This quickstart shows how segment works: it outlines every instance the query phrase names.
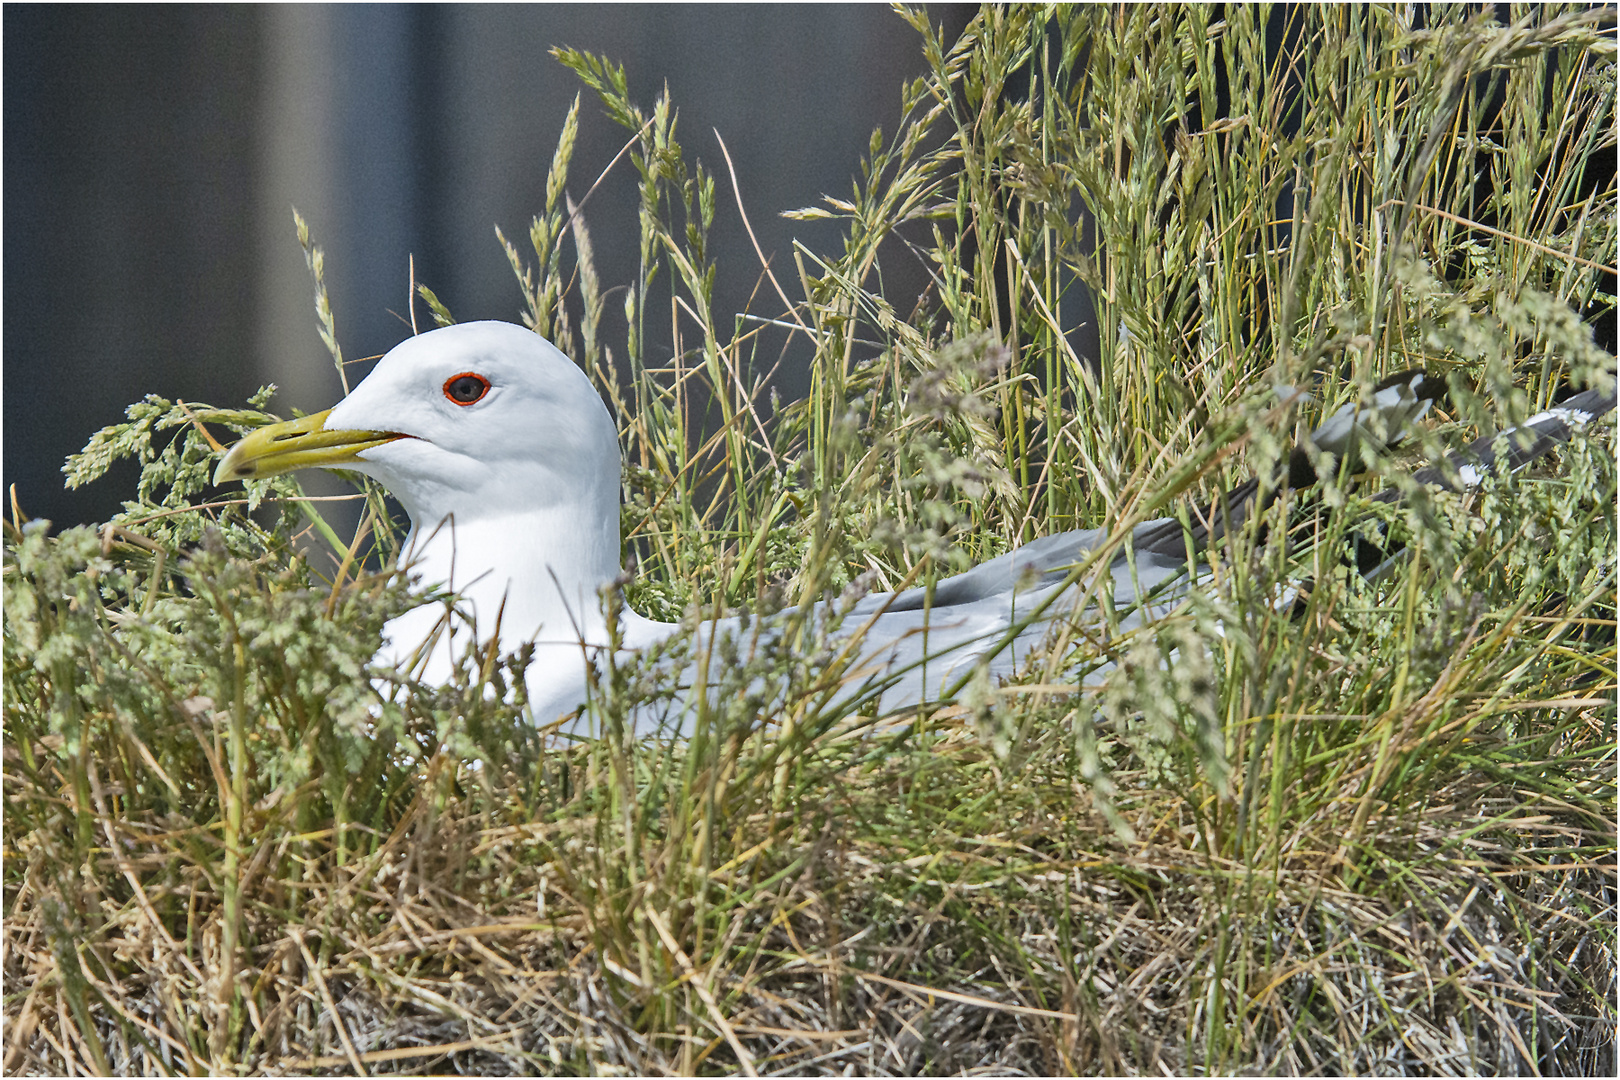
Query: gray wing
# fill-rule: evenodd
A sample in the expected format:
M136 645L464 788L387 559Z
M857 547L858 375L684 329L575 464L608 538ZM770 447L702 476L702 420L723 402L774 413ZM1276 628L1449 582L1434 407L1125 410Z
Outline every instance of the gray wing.
M875 700L879 714L952 697L981 665L993 679L1010 677L1023 666L1030 653L1046 641L1055 621L1101 621L1094 604L1086 611L1075 610L1086 590L1073 588L1076 570L1107 535L1103 530L1080 530L1039 539L933 586L865 597L845 615L844 630L857 643L864 696ZM1138 525L1133 536L1098 572L1108 576L1105 584L1122 627L1126 629L1173 607L1190 583L1185 546L1170 557L1140 548L1140 541L1180 522L1167 518Z
M928 587L868 595L849 606L821 601L805 613L789 611L762 618L734 617L701 624L691 638L666 655L626 654L625 663L637 663L650 656L656 669L681 672L661 696L638 707L634 718L637 733L690 733L695 688L704 686L711 710L735 706L765 708L789 689L777 675L789 665L772 663L785 654L803 654L808 641L810 665L825 682L811 693L824 704L883 716L930 702L950 702L981 666L993 682L1013 676L1059 621L1098 619L1095 607L1075 612L1075 601L1085 593L1072 587L1075 570L1107 536L1102 530L1081 530L1043 538ZM1171 609L1183 594L1189 581L1185 551L1172 560L1125 545L1100 572L1105 574L1120 626L1127 629ZM1164 527L1164 520L1138 525L1136 537ZM706 668L700 659L706 651L713 658Z
M675 693L639 708L634 721L639 733L690 731L693 689L703 682L712 708L738 702L762 708L786 686L772 686L770 674L749 673L748 662L770 659L773 650L787 650L785 634L820 643L810 661L831 671L825 700L881 715L954 698L981 665L993 681L1014 675L1060 620L1100 620L1095 609L1073 610L1086 591L1073 588L1074 571L1107 536L1103 530L1077 530L1040 539L932 585L869 595L844 608L821 602L795 624L789 612L761 619L737 617L701 624L687 651L656 661L681 673ZM1101 572L1123 630L1167 614L1197 582L1197 557L1212 539L1210 531L1168 518L1142 523ZM1415 481L1452 488L1473 485L1486 469L1518 469L1571 438L1573 429L1615 409L1613 392L1588 391L1496 438L1479 440L1439 465L1413 473ZM696 658L704 649L721 653L723 671L744 671L741 683L716 683ZM1397 435L1427 407L1427 399L1396 393ZM1226 497L1239 499L1235 518L1251 512L1259 485L1252 482ZM1337 429L1327 433L1338 448L1352 448ZM1403 373L1407 381L1390 384L1410 390L1421 373ZM1393 487L1374 497L1386 502L1400 498ZM1390 426L1381 424L1380 442L1390 439ZM1101 677L1111 665L1102 664L1092 677Z

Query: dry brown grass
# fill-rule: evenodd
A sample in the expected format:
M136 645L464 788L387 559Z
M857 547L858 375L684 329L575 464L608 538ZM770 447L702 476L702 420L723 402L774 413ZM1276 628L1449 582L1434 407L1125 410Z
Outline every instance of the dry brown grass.
M97 830L118 839L78 875L45 874L38 848L11 899L5 965L11 996L5 1068L19 1074L208 1072L220 1067L219 1044L239 1026L241 1069L269 1073L655 1074L700 1071L870 1075L1221 1072L1440 1074L1603 1071L1611 1057L1613 953L1613 858L1565 853L1613 843L1591 816L1483 776L1460 774L1418 812L1370 819L1362 846L1389 857L1351 860L1334 848L1354 809L1346 799L1303 826L1268 870L1210 856L1184 801L1124 772L1115 776L1139 842L1125 843L1085 798L1028 776L1002 781L995 832L950 836L924 852L874 839L867 821L905 770L892 764L827 777L826 806L797 827L766 815L740 826L739 844L781 829L756 856L787 874L750 867L754 885L729 929L733 947L700 969L674 955L678 978L649 986L626 957L603 957L603 903L571 893L548 858L590 835L584 822L490 824L522 808L420 794L377 850L337 867L327 846L297 881L249 875L240 1021L217 996L220 898L195 864L176 869L178 837L140 833L129 820L96 814ZM1213 1013L1230 1014L1233 1057L1208 1056ZM642 915L661 939L681 913L645 907ZM974 772L972 742L934 749ZM184 932L152 907L184 897ZM80 895L51 902L65 880L78 880Z

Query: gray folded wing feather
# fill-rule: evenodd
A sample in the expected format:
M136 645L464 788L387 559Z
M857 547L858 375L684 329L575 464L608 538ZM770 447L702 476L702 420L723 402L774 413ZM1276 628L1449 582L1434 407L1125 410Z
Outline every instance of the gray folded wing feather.
M1043 538L938 583L892 593L873 593L846 607L825 601L812 605L795 638L826 641L817 663L827 674L823 703L884 716L928 702L949 702L980 666L993 682L1012 677L1047 636L1055 621L1079 614L1063 594L1076 567L1107 537L1103 530L1080 530ZM662 660L667 670L680 669L666 697L636 706L635 730L690 733L694 689L703 683L712 709L725 708L729 699L763 707L785 689L765 673L751 674L745 686L719 686L696 659L704 652L731 654L746 665L782 646L795 613L790 611L761 619L727 618L699 625L690 650ZM1171 561L1148 552L1134 555L1126 544L1105 567L1120 629L1128 629L1168 610L1183 594L1188 579L1185 555ZM1151 521L1136 528L1138 537L1163 523Z
M844 608L824 602L813 606L803 628L823 636L826 659L836 681L824 688L828 700L884 715L931 701L948 701L981 664L992 680L1011 677L1043 641L1057 619L1083 615L1062 594L1076 569L1108 536L1104 530L1091 529L1046 536L935 584L866 596ZM1123 630L1167 613L1196 583L1196 559L1210 534L1169 517L1140 524L1107 564L1108 587ZM1472 484L1488 468L1518 469L1572 436L1572 426L1585 423L1615 408L1615 394L1588 391L1494 439L1483 439L1452 455L1444 464L1415 472L1414 480L1449 487ZM699 665L691 657L726 640L743 660L780 645L792 612L761 619L728 618L700 625L691 653L683 654L676 695L637 706L635 729L691 732L691 693L699 682ZM1427 407L1427 400L1397 392L1397 436ZM758 674L740 692L763 707L774 692ZM1229 495L1246 514L1259 486L1252 483ZM726 689L711 682L705 688L712 705ZM1393 487L1374 498L1393 502L1400 493ZM1391 437L1391 427L1381 424L1381 440Z

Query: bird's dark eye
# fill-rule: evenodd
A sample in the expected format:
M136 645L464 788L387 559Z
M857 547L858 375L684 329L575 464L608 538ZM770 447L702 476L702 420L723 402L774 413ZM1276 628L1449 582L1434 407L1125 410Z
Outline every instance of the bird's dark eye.
M445 382L443 389L445 396L454 403L465 406L473 404L487 394L491 385L488 379L480 375L472 373L463 373L452 377Z

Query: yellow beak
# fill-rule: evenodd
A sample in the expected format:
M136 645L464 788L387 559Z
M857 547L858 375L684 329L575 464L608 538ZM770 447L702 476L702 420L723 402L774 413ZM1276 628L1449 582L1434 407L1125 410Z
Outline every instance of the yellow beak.
M358 462L358 453L408 436L388 432L324 429L324 423L331 409L316 414L259 428L234 445L219 464L213 479L216 486L227 481L269 477L309 467L339 467Z

